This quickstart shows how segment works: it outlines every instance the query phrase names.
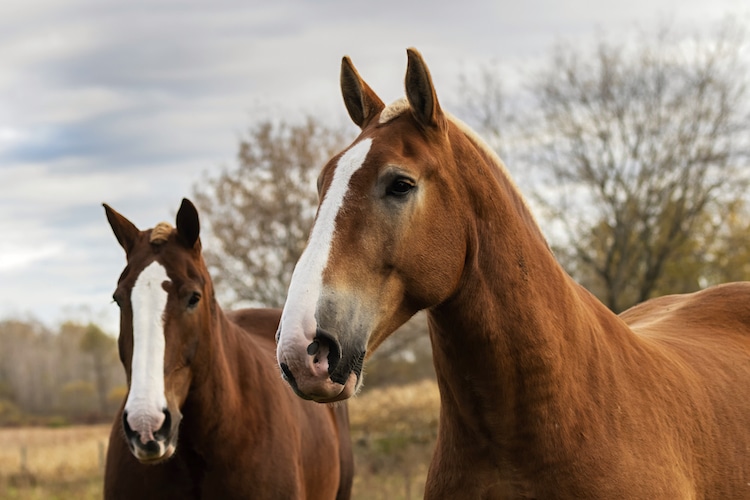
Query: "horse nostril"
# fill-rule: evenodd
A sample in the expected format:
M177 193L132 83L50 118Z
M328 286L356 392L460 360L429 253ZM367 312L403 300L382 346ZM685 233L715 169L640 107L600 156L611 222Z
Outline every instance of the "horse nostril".
M329 375L333 373L341 358L341 347L337 340L330 334L319 328L318 327L313 343L308 348L308 353L311 355L317 354L321 347L328 350L328 371ZM314 349L314 352L309 352Z
M151 441L149 441L144 445L143 446L146 452L154 454L158 453L162 450L158 442L154 440Z
M129 439L133 438L137 436L136 432L131 428L128 422L128 417L127 419L128 414L127 411L123 411L122 416L122 423L124 431L126 435Z
M310 355L316 355L319 350L320 346L318 341L314 340L307 348L307 354Z
M280 362L280 367L282 371L283 376L287 382L288 382L294 385L295 381L294 377L290 369L287 364L282 362L281 364Z
M166 440L169 435L171 427L171 413L166 407L163 411L165 416L164 420L160 428L154 433L154 438Z

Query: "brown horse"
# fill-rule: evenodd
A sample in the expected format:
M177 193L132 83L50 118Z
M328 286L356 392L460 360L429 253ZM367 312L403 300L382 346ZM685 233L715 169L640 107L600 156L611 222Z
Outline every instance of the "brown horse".
M110 225L127 256L127 265L121 275L113 298L121 308L119 351L127 376L129 391L120 416L112 428L105 479L105 498L167 498L350 499L353 465L346 407L319 405L298 399L281 378L275 361L273 336L280 318L279 310L253 309L224 314L216 300L212 282L201 253L198 213L192 203L184 199L176 217L176 229L164 222L144 232L108 206L104 205Z
M522 497L596 499L750 498L750 284L730 284L693 294L655 299L617 316L571 279L557 263L526 204L499 159L477 135L440 108L429 70L417 50L409 49L405 99L386 107L344 57L340 83L348 114L363 131L353 144L327 164L319 177L320 207L307 247L295 269L278 334L277 357L285 377L299 395L322 402L349 398L361 384L363 358L416 311L427 308L441 403L439 437L426 484L426 498L463 499Z

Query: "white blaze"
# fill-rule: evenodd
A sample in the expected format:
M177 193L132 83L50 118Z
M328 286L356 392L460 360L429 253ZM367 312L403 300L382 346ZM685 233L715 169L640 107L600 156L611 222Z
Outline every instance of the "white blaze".
M137 279L131 293L131 299L133 315L133 353L131 365L131 385L125 408L129 424L132 429L140 433L143 440L153 439L152 433L160 428L164 419L163 411L167 406L165 395L164 370L165 344L163 317L167 302L167 293L162 286L163 282L169 280L165 268L157 262L153 262L143 270Z
M321 291L323 273L327 264L335 228L335 221L349 187L351 177L363 165L372 143L372 139L364 139L348 150L339 160L331 183L322 202L307 245L294 270L280 324L280 334L277 352L281 361L280 354L288 344L290 346L302 340L311 343L316 331L316 323L315 314L317 302Z

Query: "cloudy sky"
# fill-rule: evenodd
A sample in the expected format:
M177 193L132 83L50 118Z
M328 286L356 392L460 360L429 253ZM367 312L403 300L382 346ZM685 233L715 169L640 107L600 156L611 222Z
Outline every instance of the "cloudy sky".
M557 40L586 43L602 32L613 38L667 18L680 27L704 26L730 16L750 28L750 9L744 0L635 0L615 2L588 0L481 1L477 0L418 2L387 0L366 3L353 0L205 1L7 0L0 3L0 318L35 318L52 327L67 319L98 322L115 335L117 309L109 300L125 258L107 223L100 203L107 202L143 229L173 218L179 203L206 174L232 162L239 137L253 120L279 113L291 118L312 112L338 124L347 117L339 96L338 75L341 56L349 54L362 75L386 102L401 96L407 47L416 46L427 60L443 103L457 90L458 75L483 65L500 64L515 67L546 56Z

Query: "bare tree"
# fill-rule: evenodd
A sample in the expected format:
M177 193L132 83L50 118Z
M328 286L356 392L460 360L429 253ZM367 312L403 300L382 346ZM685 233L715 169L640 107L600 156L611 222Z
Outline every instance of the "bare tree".
M0 387L0 426L9 415L2 416L4 407L7 412L9 405L12 410L11 420L20 423L27 417L51 417L62 410L67 417L75 419L93 416L109 419L118 407L96 405L97 389L101 395L124 383L124 372L117 358L117 344L114 338L106 336L97 325L90 324L86 326L69 321L62 324L54 332L34 320L8 320L0 321ZM78 396L89 398L84 405L70 399Z
M515 117L512 113L508 104L508 91L500 74L499 66L486 65L479 68L477 73L470 76L464 72L459 77L458 95L462 97L456 105L465 121L482 132L484 138L502 157L505 148L503 143L508 130L515 122Z
M566 237L556 247L557 254L572 274L601 297L609 307L616 312L665 290L665 274L680 258L685 266L696 257L697 242L712 242L719 225L708 223L713 214L723 214L743 196L749 182L744 174L748 127L746 92L748 73L741 60L746 37L732 26L725 23L714 38L680 39L664 28L653 35L641 34L634 43L611 44L600 40L593 54L573 47L559 45L546 69L539 72L530 85L535 105L528 111L537 124L525 133L536 138L530 148L518 155L537 167L544 184L534 195L552 222ZM683 281L679 288L699 288L698 278L690 285Z
M86 328L80 341L80 352L90 355L91 363L91 373L95 390L100 413L103 415L107 414L109 405L107 397L112 385L109 380L111 372L111 366L116 364L118 361L115 355L117 351L116 340L103 332L97 325L90 323Z

